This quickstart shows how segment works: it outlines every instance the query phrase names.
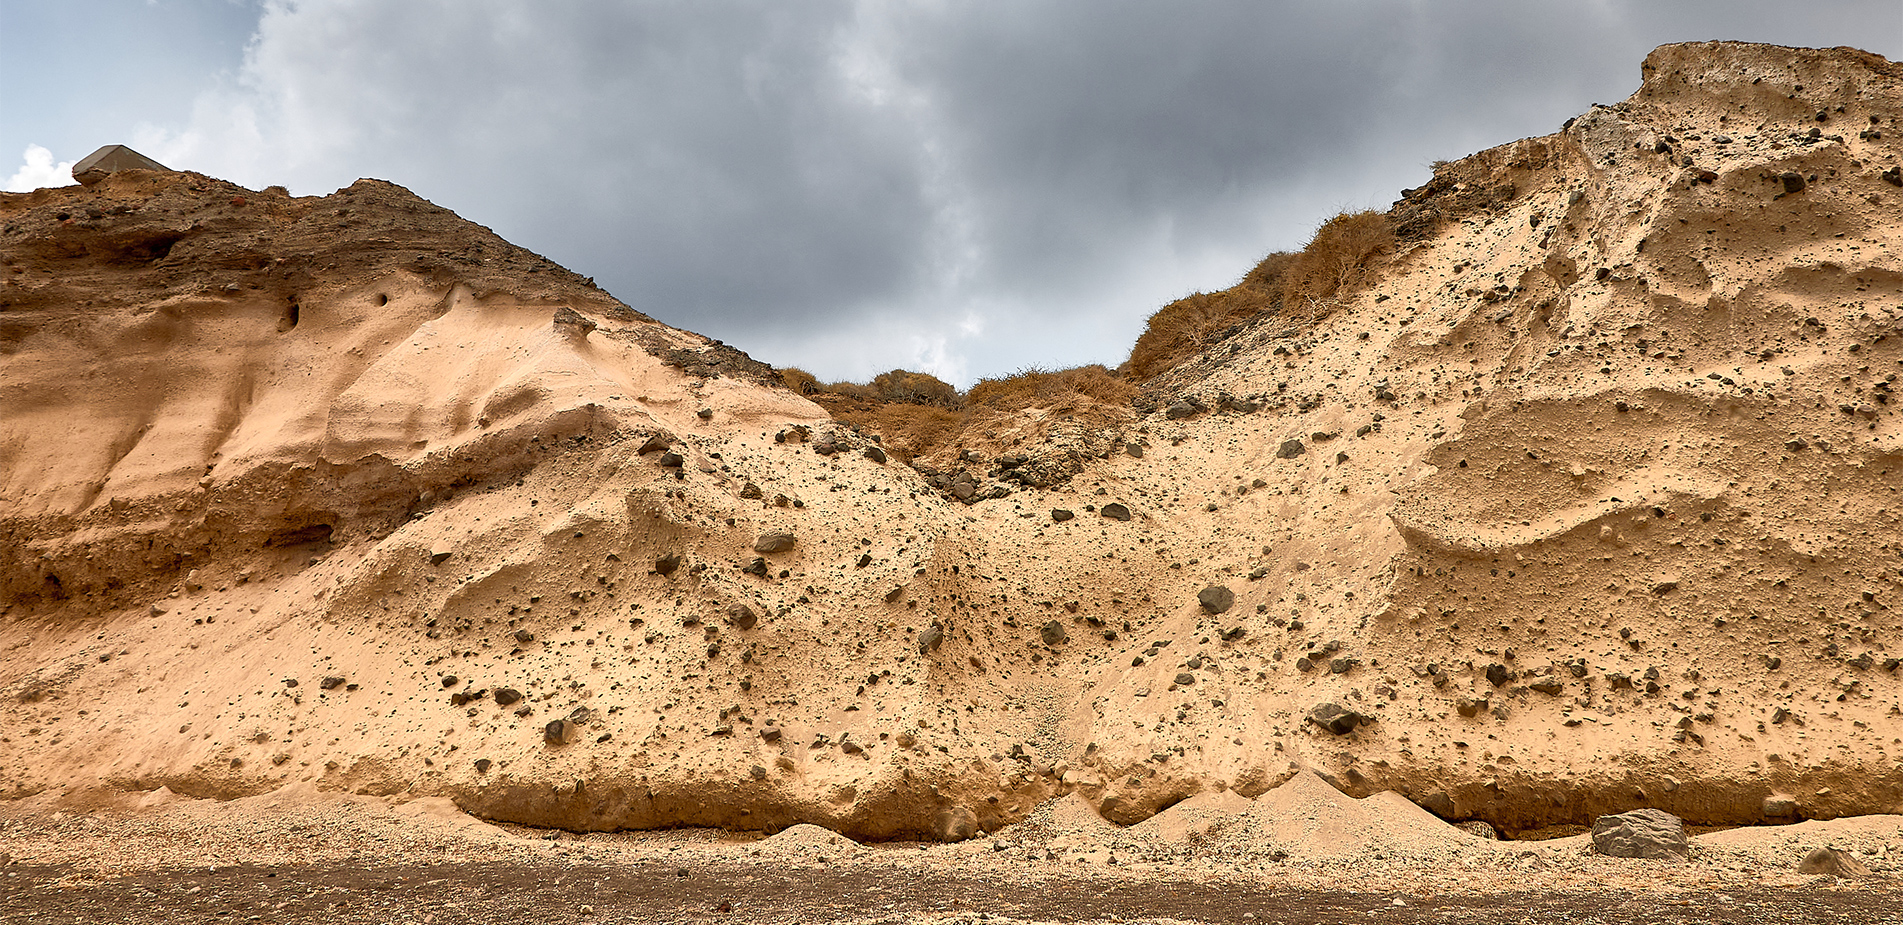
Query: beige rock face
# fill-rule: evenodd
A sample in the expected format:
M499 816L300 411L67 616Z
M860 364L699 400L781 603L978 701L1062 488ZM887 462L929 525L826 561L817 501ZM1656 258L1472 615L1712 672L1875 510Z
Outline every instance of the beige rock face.
M229 798L304 782L323 790L444 797L485 818L590 830L698 824L772 830L812 822L857 838L963 837L1022 818L1049 796L1072 795L1112 822L1133 824L1200 793L1257 797L1301 771L1358 796L1390 789L1449 819L1484 818L1509 832L1653 805L1699 825L1903 810L1896 605L1903 453L1890 396L1903 359L1903 260L1899 256L1899 68L1864 53L1701 43L1660 48L1631 100L1585 113L1562 131L1451 162L1394 208L1408 243L1318 327L1255 323L1156 385L1164 404L1193 394L1211 413L1145 416L1111 439L1064 483L960 504L783 390L741 355L634 313L580 279L386 183L301 200L190 175L122 171L92 186L0 196L0 699L0 793L90 784ZM1307 718L1327 702L1375 720L1338 735ZM1234 593L1218 613L1197 599L1215 584ZM1246 414L1222 396L1270 396Z

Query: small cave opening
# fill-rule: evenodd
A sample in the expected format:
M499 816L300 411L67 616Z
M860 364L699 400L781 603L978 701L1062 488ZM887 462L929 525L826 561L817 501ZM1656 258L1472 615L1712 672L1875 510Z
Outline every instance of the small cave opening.
M375 304L380 307L388 304L389 298L387 294L379 293L376 297Z
M278 548L330 541L334 529L331 524L320 522L299 527L281 529L269 535L264 542L264 548Z
M300 307L295 297L291 297L288 301L278 329L280 333L288 332L296 328L300 321Z

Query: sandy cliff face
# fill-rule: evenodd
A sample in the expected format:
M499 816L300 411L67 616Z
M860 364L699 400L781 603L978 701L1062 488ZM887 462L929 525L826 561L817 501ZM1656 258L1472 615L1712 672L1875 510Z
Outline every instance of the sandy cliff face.
M1219 412L1141 418L1064 484L959 504L791 394L759 383L757 363L630 311L577 278L393 187L368 180L320 200L246 191L195 175L124 173L98 185L6 197L0 304L0 684L0 789L17 793L80 782L234 796L299 781L369 793L443 794L488 817L585 829L700 824L772 829L807 820L863 837L960 836L1022 817L1040 799L1076 791L1109 820L1130 824L1197 792L1231 789L1249 798L1307 767L1354 794L1393 788L1447 819L1485 818L1514 831L1649 804L1707 823L1903 811L1896 596L1903 455L1889 395L1903 367L1899 68L1864 53L1704 43L1660 48L1631 100L1585 113L1555 135L1512 143L1445 166L1393 209L1407 244L1318 327L1259 320L1156 385ZM1328 727L1310 717L1328 703L1349 714Z

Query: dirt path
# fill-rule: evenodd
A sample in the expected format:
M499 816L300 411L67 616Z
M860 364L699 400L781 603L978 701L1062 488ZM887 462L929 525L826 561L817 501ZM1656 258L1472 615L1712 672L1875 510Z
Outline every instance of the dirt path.
M1861 889L1751 887L1724 891L1644 895L1621 891L1439 897L1250 887L1214 889L1200 883L1128 882L1085 877L1003 882L930 872L785 869L762 865L685 868L654 864L614 866L472 862L405 867L315 866L196 868L97 878L67 866L11 866L0 873L0 921L25 925L210 922L454 925L633 922L1012 922L1174 921L1204 923L1466 923L1562 923L1566 925L1795 922L1858 925L1903 924L1903 908L1890 884Z

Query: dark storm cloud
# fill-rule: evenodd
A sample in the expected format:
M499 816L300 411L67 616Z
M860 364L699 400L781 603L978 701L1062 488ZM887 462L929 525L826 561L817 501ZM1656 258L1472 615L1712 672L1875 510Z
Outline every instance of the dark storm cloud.
M1079 0L995 3L733 3L305 0L269 3L238 79L200 98L193 120L147 133L161 158L247 182L322 193L364 175L392 179L577 269L656 317L733 342L775 363L809 365L824 376L862 376L900 364L962 379L1029 365L1120 361L1148 312L1191 289L1227 286L1266 250L1294 247L1335 208L1381 206L1426 177L1429 162L1546 131L1594 101L1613 102L1635 89L1642 56L1660 42L1729 37L1792 44L1858 44L1895 57L1903 43L1903 14L1891 1L1792 6L1779 2L1526 2L1520 0L1138 3Z

